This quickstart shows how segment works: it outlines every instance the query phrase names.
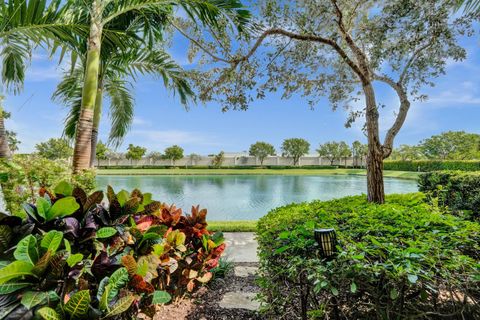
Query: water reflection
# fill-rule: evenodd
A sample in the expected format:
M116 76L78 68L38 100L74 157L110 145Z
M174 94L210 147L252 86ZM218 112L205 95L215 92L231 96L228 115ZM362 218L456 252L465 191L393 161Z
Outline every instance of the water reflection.
M276 207L294 202L310 201L316 199L325 200L350 195L366 193L366 178L358 176L282 176L264 175L240 176L232 175L216 176L98 176L97 180L99 188L105 189L106 185L111 184L117 192L122 189L131 190L137 187L144 192L151 192L155 199L169 203L173 203L189 212L191 206L199 204L200 206L208 209L210 220L236 220L257 219ZM387 193L400 193L413 192L417 190L416 181L392 179L385 179L385 188Z

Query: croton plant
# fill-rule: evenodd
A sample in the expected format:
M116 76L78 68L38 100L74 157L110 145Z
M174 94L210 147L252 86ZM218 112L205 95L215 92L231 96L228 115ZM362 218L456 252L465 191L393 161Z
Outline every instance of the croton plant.
M116 192L109 186L107 190L108 207L103 203L104 194L100 190L88 195L81 188L74 188L66 182L62 182L53 190L40 189L40 196L35 204L26 204L24 208L28 216L26 220L4 214L0 214L0 319L80 319L121 318L135 314L139 310L157 304L167 303L192 291L212 278L212 269L216 267L225 246L222 233L213 234L206 229L206 210L192 207L191 214L183 214L181 209L152 200L152 195L138 190Z

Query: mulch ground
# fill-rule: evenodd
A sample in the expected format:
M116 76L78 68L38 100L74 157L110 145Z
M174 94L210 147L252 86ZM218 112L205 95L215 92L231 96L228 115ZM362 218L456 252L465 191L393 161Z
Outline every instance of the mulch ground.
M257 312L244 309L224 309L219 307L218 304L226 292L237 291L251 292L258 293L259 289L255 282L255 276L250 276L245 278L234 276L233 270L222 279L216 279L206 287L202 288L195 293L193 297L170 304L166 306L158 307L153 318L145 315L138 316L139 319L151 320L228 320L226 319L258 320L263 319ZM255 263L236 263L235 266L259 266Z

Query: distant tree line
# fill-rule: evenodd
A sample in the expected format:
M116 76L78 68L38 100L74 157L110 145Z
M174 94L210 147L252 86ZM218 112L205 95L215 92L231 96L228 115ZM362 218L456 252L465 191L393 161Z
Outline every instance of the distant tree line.
M461 131L447 131L423 140L416 145L402 144L391 153L390 160L469 160L480 159L480 134L468 133ZM147 154L147 148L130 143L125 153L115 152L100 140L96 149L96 160L119 160L124 159L139 160L145 157L154 161L163 160L170 160L174 166L175 162L186 157L190 166L202 159L200 155L193 153L185 156L183 147L175 145L166 148L163 152L153 151ZM303 138L290 138L283 140L279 154L273 145L264 141L257 141L250 146L248 154L257 159L262 167L267 157L279 155L292 159L293 165L298 165L301 157L310 153L310 143ZM316 152L319 156L328 159L332 165L337 161L345 160L352 156L354 160L353 166L361 166L365 159L368 152L367 145L357 140L350 145L344 141L329 141L319 145ZM68 140L52 138L45 142L36 145L37 153L44 158L53 159L68 158L72 156L73 150ZM226 155L222 152L210 155L213 166L221 166ZM13 132L12 144L19 144L19 141L14 142L15 136Z

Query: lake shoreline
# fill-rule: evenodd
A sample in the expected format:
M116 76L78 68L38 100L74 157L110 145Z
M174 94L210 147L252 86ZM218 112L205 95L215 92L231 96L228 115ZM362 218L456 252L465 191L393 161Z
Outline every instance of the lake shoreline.
M195 169L174 168L170 169L97 169L97 175L106 176L112 175L117 176L173 176L177 175L182 176L219 175L279 175L320 176L337 175L366 176L366 170L362 169L282 169ZM384 178L391 178L411 180L417 180L420 173L416 172L402 171L384 171Z

